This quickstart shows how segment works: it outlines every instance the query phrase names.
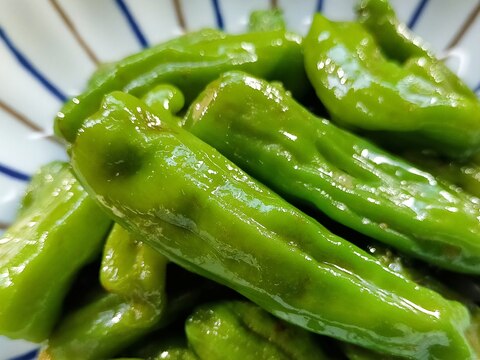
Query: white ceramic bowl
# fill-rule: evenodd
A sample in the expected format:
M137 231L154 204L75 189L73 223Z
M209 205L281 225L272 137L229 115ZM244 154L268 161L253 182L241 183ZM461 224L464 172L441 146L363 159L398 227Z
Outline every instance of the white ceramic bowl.
M17 205L29 178L39 166L53 159L66 159L64 149L52 136L52 119L65 99L81 92L86 80L99 63L114 60L185 32L205 27L219 27L228 32L240 32L245 29L249 13L253 10L277 6L283 9L290 29L305 35L314 12L320 10L333 19L344 20L354 19L353 8L356 0L130 0L0 0L0 233L13 219ZM400 18L428 41L433 49L474 89L480 94L480 1L476 0L391 0ZM12 359L23 360L34 359L38 345L0 338L0 360Z

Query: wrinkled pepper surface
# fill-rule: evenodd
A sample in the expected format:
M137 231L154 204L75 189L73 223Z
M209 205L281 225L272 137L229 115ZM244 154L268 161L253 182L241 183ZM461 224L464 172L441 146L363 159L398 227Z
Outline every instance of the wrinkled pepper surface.
M408 151L404 151L400 155L420 168L424 169L442 180L459 187L471 194L479 198L480 198L480 154L476 154L466 161L453 161L449 159L442 158L428 152Z
M55 131L57 135L71 142L84 119L98 110L104 95L115 90L119 90L141 96L158 84L169 83L176 86L184 93L186 101L190 102L208 83L229 69L240 69L270 79L280 80L295 94L301 95L306 92L308 81L305 74L300 36L283 31L276 31L253 33L238 35L229 35L213 30L203 30L195 33L190 33L127 58L105 68L90 82L89 87L84 93L68 101L57 115L55 122Z
M90 360L103 359L114 356L120 351L157 327L165 314L167 300L165 291L167 258L142 243L134 241L128 232L116 224L108 237L104 250L100 274L100 280L103 287L106 291L100 292L96 298L80 308L65 316L59 326L49 339L47 346L40 355L40 359L63 360Z
M480 102L472 92L443 64L414 44L410 45L405 37L391 40L387 31L380 35L379 44L361 23L338 23L330 21L320 14L316 14L309 32L304 41L305 65L308 76L318 96L334 120L346 127L363 131L373 136L393 142L398 146L427 148L452 157L467 157L480 149ZM379 22L385 27L392 29L392 33L399 27L389 22L391 18L386 16ZM370 12L366 11L364 6L364 14L371 14L377 8L370 6ZM383 53L382 44L393 45ZM386 3L383 1L368 1L365 3ZM396 58L389 58L388 55L397 56L397 52L401 54Z
M197 136L214 147L253 176L287 198L310 204L336 221L412 255L442 267L465 273L480 274L480 207L477 200L465 193L452 190L436 181L433 176L390 154L358 136L339 128L329 121L316 117L305 109L278 86L239 72L227 73L207 88L192 105L185 121L185 127Z
M357 9L358 20L367 29L374 38L384 54L389 58L400 63L404 63L414 58L424 58L428 59L423 66L417 67L412 65L412 69L417 70L431 81L437 82L440 86L462 95L473 100L477 100L476 94L454 73L441 61L435 57L434 53L430 51L422 39L410 30L406 24L399 21L393 9L388 0L360 0Z
M428 288L440 294L445 298L450 300L454 300L464 304L471 314L471 323L465 333L471 345L476 353L480 354L480 307L469 297L455 290L455 289L446 285L445 278L432 275L427 267L423 267L418 264L412 264L412 260L396 254L389 249L377 244L368 244L368 253L373 255L380 263L404 277L420 285ZM356 353L363 354L367 360L369 352L363 349L358 351L355 350L355 346L350 347L351 354ZM377 359L372 353L371 359Z
M246 174L208 145L174 124L169 124L157 117L139 100L127 94L115 92L106 97L99 112L86 120L70 149L72 164L79 178L99 204L124 227L175 262L189 270L231 287L276 316L309 330L361 345L382 352L416 358L425 354L438 359L471 359L476 358L463 333L470 323L468 311L459 303L447 301L439 295L400 277L385 268L363 251L333 234Z
M102 246L112 222L86 193L70 171L69 164L58 162L53 162L41 168L29 184L15 223L0 237L0 334L13 338L19 338L37 342L44 340L50 333L60 314L64 299L79 270L101 253Z
M241 301L226 301L214 303L204 304L193 312L186 321L185 330L189 344L201 360L224 360L227 353L230 360L268 359L273 360L312 360L317 359L322 360L327 358L322 349L311 334L300 328L293 326L273 317L268 313L252 303Z

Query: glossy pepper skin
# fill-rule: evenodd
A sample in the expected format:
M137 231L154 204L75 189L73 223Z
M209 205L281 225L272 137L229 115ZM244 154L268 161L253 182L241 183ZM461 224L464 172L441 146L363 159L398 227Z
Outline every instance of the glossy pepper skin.
M312 205L336 221L418 258L442 267L464 273L480 274L480 225L479 220L480 208L476 199L464 193L450 189L437 182L433 176L390 154L358 136L339 128L327 120L315 117L277 86L243 73L235 72L226 74L207 88L191 106L185 120L185 127L195 135L208 143L252 175L287 198Z
M465 332L465 335L476 353L480 355L480 307L469 297L457 291L446 283L443 276L433 276L428 269L417 264L412 264L411 259L406 258L393 252L389 249L377 244L368 244L368 252L371 254L385 266L402 276L420 285L428 288L440 294L447 299L457 301L465 305L471 315L471 324ZM355 353L362 354L366 360L369 358L376 359L375 354L363 349L356 351L354 346L350 346L351 354ZM363 359L362 356L357 359Z
M116 92L106 96L100 111L86 120L70 149L72 164L77 174L90 193L106 211L131 232L184 268L231 287L276 316L309 330L359 344L382 352L414 357L427 353L437 359L473 359L474 355L462 333L469 324L469 316L465 308L390 272L363 251L331 233L246 174L208 145L174 124L169 124L155 116L141 101L127 94ZM427 344L423 340L427 334L430 340Z
M168 84L160 84L149 91L142 97L142 101L152 109L158 117L162 118L166 117L180 125L183 121L182 117L175 116L181 111L185 104L185 99L183 93L175 86Z
M28 187L16 221L0 238L0 334L13 338L19 338L37 342L44 340L50 333L60 314L64 298L78 271L100 254L105 237L112 222L88 196L71 172L67 163L53 162L41 168Z
M357 9L357 14L358 20L370 33L375 39L382 51L387 57L400 63L406 62L413 58L428 58L423 67L413 67L432 81L439 81L440 85L448 87L453 91L471 99L476 100L477 96L466 84L429 50L425 43L420 37L409 30L407 25L398 20L393 9L388 0L360 0ZM427 66L429 63L432 67Z
M248 26L248 30L252 32L270 31L279 30L286 30L286 26L282 11L278 9L274 9L253 11L250 15Z
M150 108L158 113L160 117L167 112L171 114L176 114L184 107L185 103L185 99L183 93L176 87L172 85L168 84L160 84L155 87L144 95L142 99Z
M301 38L297 35L283 31L275 31L234 35L227 35L215 30L203 30L199 32L188 34L127 58L102 70L100 74L95 76L86 92L68 101L57 116L55 122L55 133L69 142L73 141L78 129L85 118L97 111L104 95L117 89L140 97L158 84L169 83L179 88L189 103L208 83L229 69L241 69L269 79L281 80L295 94L301 96L306 91L308 82L303 65Z
M344 126L395 142L398 146L427 148L452 157L467 157L480 149L480 102L463 84L441 63L428 54L422 54L421 50L414 51L402 63L396 58L387 58L374 37L359 23L336 23L328 20L320 14L316 14L309 32L304 41L305 67L309 78L318 96L334 120ZM408 48L401 54L409 55Z
M439 157L434 154L424 152L412 151L404 151L400 155L420 168L425 170L433 174L441 181L445 181L459 187L465 191L479 198L480 198L480 154L476 154L466 161L455 161Z
M322 360L327 359L321 348L310 333L300 328L293 326L275 318L254 304L243 301L224 301L213 303L205 304L195 310L186 321L185 330L189 344L201 360L224 360L227 353L230 360L266 359L275 360Z
M166 295L165 291L167 258L142 243L136 242L132 239L129 233L118 225L115 225L108 238L104 250L100 274L100 281L106 292L100 292L96 298L85 306L72 312L64 318L60 325L49 339L47 347L41 352L40 359L63 360L89 360L104 359L115 355L121 350L158 326L166 310Z

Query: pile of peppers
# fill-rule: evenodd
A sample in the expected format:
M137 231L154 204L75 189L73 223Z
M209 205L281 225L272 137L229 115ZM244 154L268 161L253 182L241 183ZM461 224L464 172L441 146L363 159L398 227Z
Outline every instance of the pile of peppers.
M41 343L39 360L176 359L192 360L241 359L356 359L479 360L480 356L480 102L474 93L399 21L387 0L361 0L357 5L357 22L334 22L317 13L305 38L287 31L280 10L253 12L247 34L233 35L210 29L190 33L98 69L82 94L66 102L55 120L55 134L65 142L70 162L53 162L42 167L29 184L14 224L0 237L0 335Z

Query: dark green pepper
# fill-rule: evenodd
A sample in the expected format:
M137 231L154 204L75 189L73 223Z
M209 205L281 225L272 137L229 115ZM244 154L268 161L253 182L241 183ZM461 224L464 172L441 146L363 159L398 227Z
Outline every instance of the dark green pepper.
M316 343L312 335L300 328L293 326L273 317L257 306L249 302L235 301L224 301L215 303L205 304L195 310L186 322L185 329L188 341L195 353L203 360L224 360L228 353L228 359L233 360L261 359L282 360L302 360L327 359L318 343Z
M432 149L440 153L457 157L469 156L480 149L480 103L470 90L467 94L465 86L440 62L413 45L409 47L408 42L399 40L394 43L406 43L403 49L399 46L398 52L409 56L400 64L397 59L387 58L373 36L360 23L335 23L328 20L320 14L316 14L309 32L304 41L305 63L306 70L318 96L330 113L334 120L343 125L395 143L405 148L414 146ZM382 24L390 20L387 16ZM383 43L389 43L386 37Z
M88 191L108 213L127 229L175 262L189 270L231 287L276 316L309 330L361 345L382 352L416 358L425 354L438 359L473 359L475 355L463 334L470 322L467 310L458 303L448 301L437 294L392 273L363 251L333 234L246 174L212 148L184 130L157 117L139 100L127 94L116 92L106 96L99 112L86 119L70 150L73 167Z
M282 89L243 73L229 73L210 85L192 105L186 117L186 128L194 134L214 147L245 170L287 198L307 203L315 207L336 221L414 256L448 269L467 273L480 274L480 209L477 199L439 184L433 176L382 150L373 144L336 126L327 120L315 117L301 106Z
M234 35L228 35L212 30L204 30L197 33L188 34L127 58L102 70L101 74L96 76L85 93L68 101L58 114L55 122L56 134L72 143L83 120L97 110L105 94L114 90L122 90L140 97L158 84L169 83L178 87L184 94L187 102L191 101L207 84L225 71L232 69L241 69L269 79L282 80L293 93L301 96L306 90L307 79L305 74L300 36L283 31L275 31Z
M67 163L53 162L43 167L33 178L27 189L18 217L13 225L0 237L0 334L13 338L20 338L36 342L42 341L49 335L59 316L64 299L79 270L101 253L102 246L111 224L110 220L88 196L71 172Z

